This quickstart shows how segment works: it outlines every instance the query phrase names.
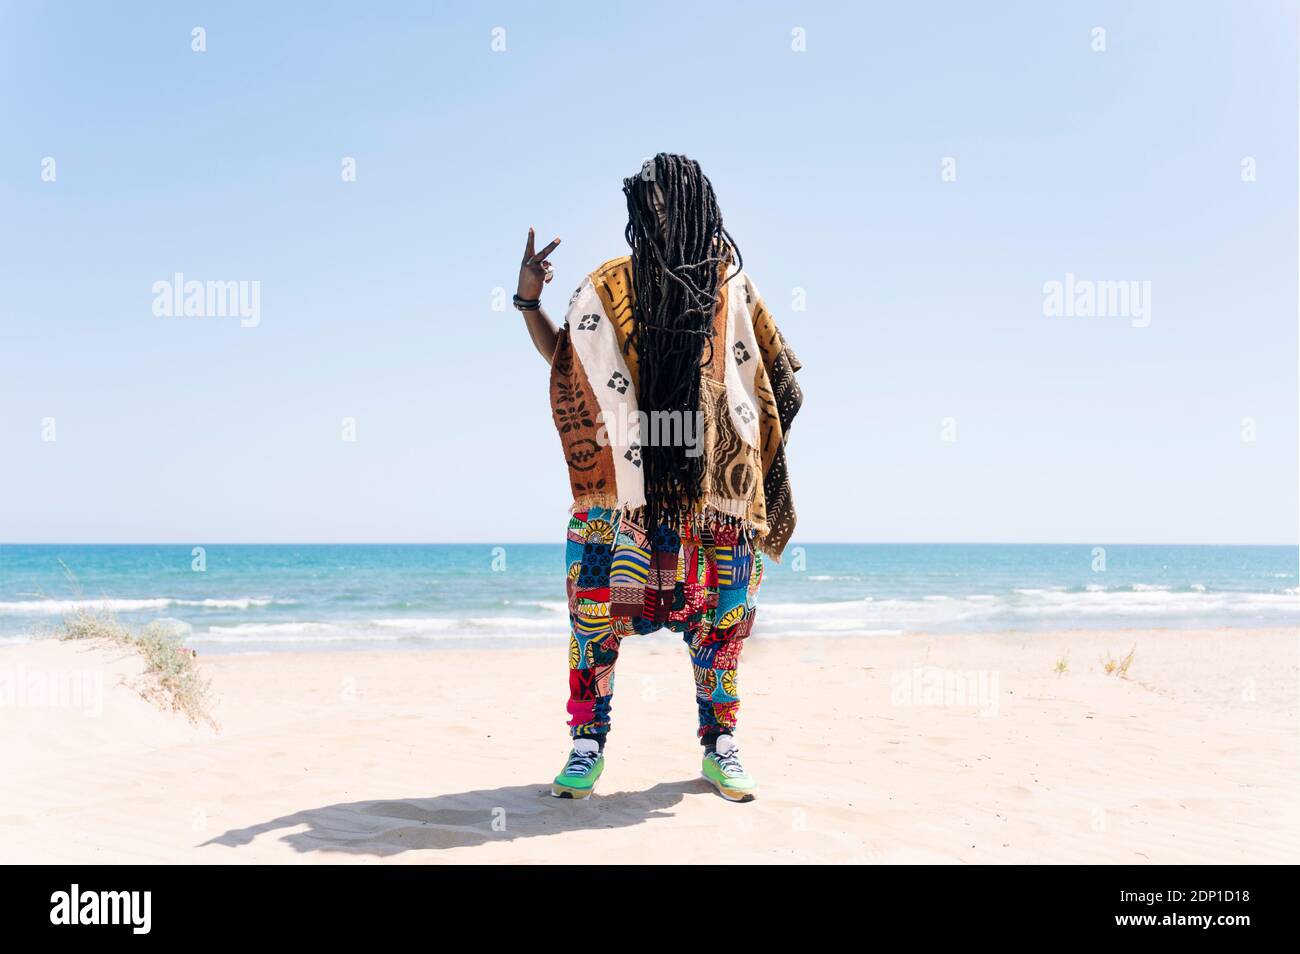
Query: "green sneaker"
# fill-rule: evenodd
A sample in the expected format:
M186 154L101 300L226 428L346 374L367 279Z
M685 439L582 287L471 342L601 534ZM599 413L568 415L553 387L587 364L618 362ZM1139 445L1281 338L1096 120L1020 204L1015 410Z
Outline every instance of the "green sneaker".
M551 794L556 798L585 799L591 795L604 767L604 759L598 744L594 739L580 739L574 741L573 748L561 773L556 776L552 785Z
M730 734L725 734L717 736L715 749L705 754L702 766L702 776L714 786L723 797L731 801L744 802L755 799L757 787L756 783L746 772L738 757L738 747Z

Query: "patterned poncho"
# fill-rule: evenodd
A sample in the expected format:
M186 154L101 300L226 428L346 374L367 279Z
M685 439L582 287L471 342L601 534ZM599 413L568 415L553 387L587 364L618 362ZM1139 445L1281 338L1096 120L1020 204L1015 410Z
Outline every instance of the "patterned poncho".
M713 347L705 349L706 364L701 367L700 408L703 434L683 421L683 435L706 456L699 509L726 516L754 529L758 548L778 561L793 532L796 520L786 464L785 444L791 423L803 400L793 373L801 368L748 276L742 272L722 286L713 329ZM630 255L610 260L591 273L575 291L553 354L550 387L552 412L568 465L574 511L596 506L635 512L646 503L640 451L645 436L636 425L637 353L625 347L633 325L633 287Z

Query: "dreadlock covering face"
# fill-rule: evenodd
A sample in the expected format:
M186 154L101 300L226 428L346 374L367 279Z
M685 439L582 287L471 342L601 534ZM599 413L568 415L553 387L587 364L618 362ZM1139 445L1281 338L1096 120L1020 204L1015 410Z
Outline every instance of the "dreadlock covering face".
M691 421L700 410L701 365L711 359L713 322L726 268L733 263L737 274L742 264L738 248L724 227L714 190L697 162L681 155L661 153L645 163L640 173L623 181L629 216L625 237L631 249L634 300L632 332L626 346L637 350L639 369L637 388L638 409L645 413L674 412ZM663 524L678 529L683 511L694 507L701 496L705 464L703 455L689 456L683 442L670 445L655 444L641 448L646 496L646 525L649 530Z

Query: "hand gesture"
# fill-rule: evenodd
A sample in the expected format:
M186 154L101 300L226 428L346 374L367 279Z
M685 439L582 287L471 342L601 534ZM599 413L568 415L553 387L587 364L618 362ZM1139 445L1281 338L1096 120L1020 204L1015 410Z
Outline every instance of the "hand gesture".
M546 257L559 245L561 240L557 237L539 252L534 252L534 230L530 227L519 276L517 294L520 299L533 300L539 299L543 286L552 280L553 274L551 264Z

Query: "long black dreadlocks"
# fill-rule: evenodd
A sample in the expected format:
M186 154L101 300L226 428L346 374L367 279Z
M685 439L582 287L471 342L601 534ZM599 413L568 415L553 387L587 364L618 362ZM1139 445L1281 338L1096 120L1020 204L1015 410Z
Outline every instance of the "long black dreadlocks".
M713 320L723 282L723 270L734 262L736 274L741 266L740 251L725 227L712 185L697 162L682 155L660 153L644 164L640 173L623 181L629 219L624 235L631 249L634 300L633 327L627 343L639 355L638 408L642 413L679 412L684 426L700 411L700 366L711 360ZM696 504L701 496L705 462L702 454L688 455L683 441L667 443L652 441L640 451L646 491L646 526L650 531L662 524L679 530L682 512Z

